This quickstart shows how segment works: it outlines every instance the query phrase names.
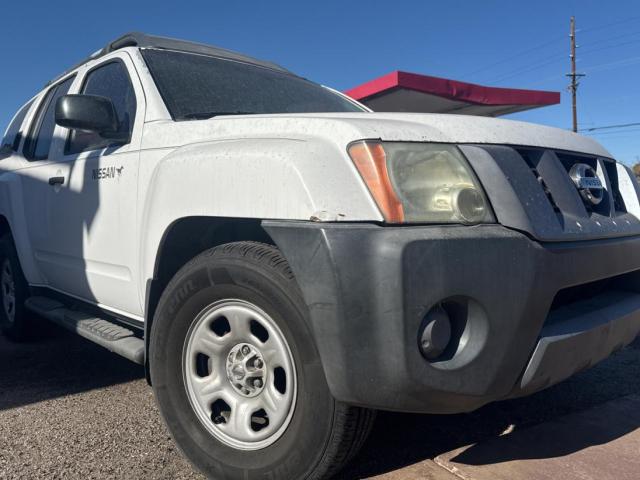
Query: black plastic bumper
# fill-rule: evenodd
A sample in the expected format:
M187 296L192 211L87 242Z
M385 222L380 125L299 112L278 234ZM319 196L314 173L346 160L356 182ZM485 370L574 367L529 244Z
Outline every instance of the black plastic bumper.
M339 401L380 409L435 413L453 413L473 410L493 400L527 394L557 382L609 355L612 351L631 342L640 330L640 274L632 273L640 270L640 237L542 245L521 234L498 225L381 227L377 225L266 221L262 223L290 263L308 304L312 326L330 389ZM427 311L444 301L454 320L454 340L449 353L433 363L426 360L418 350L418 330ZM617 279L588 298L581 298L550 309L558 291L612 277Z

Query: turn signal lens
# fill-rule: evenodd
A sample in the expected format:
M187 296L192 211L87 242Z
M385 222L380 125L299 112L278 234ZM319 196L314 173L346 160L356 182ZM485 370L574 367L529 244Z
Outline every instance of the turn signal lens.
M348 152L374 199L381 211L385 220L390 223L400 223L404 221L404 214L403 207L392 186L387 169L387 160L385 151L381 143L363 141L352 144L349 148Z

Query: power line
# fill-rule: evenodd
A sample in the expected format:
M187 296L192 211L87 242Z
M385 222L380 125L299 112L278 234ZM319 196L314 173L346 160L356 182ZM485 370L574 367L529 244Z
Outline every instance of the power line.
M486 83L495 83L503 81L529 72L534 71L551 64L559 62L566 58L564 53L560 55L554 56L550 59L548 58L541 62L530 64L507 73L494 78Z
M564 58L564 54L558 56L548 57L541 61L523 66L511 71L501 74L486 83L496 83L526 73L533 71L560 61L561 58ZM550 40L536 46L521 51L496 62L487 65L466 75L473 75L510 61L514 59L519 58L528 53L539 50L544 47L553 44L563 36L557 36ZM594 32L609 27L626 23L635 20L640 20L640 16L635 16L584 29L576 30L582 34L588 32ZM599 45L595 48L587 49L583 53L590 53L621 46L636 43L636 40L633 40L612 45ZM609 42L615 40L623 39L640 34L640 31L633 31L604 39L603 42Z
M637 132L633 132L625 134L620 133L616 135L604 136L585 135L591 138L603 143L618 141L624 140L632 142L640 145L637 141L640 139L640 134Z
M621 68L640 63L640 55L635 57L628 57L612 62L601 64L592 65L584 68L583 70L588 73L610 70L618 68ZM527 82L525 85L530 87L545 83L550 80L558 79L564 77L561 73L532 82Z
M610 42L616 40L620 40L635 36L640 34L640 30L636 30L636 31L629 32L614 36L603 39L602 42ZM578 32L582 33L579 29ZM596 41L598 40L597 38Z
M546 66L559 62L564 58L564 54L559 56L555 56L545 61L528 65L517 69L497 77L487 82L488 83L496 83L533 71L538 70ZM584 71L589 72L610 69L607 67L622 67L636 63L637 60L640 60L640 57L627 57L616 61L602 64L598 64L583 68ZM562 77L562 74L547 77L540 81L536 81L535 84L539 84L541 82ZM585 53L590 53L604 49L603 47L602 49L586 50ZM634 43L636 41L612 46L611 47Z
M609 41L622 39L640 34L640 30L636 30L634 31L628 32L621 35L610 37L603 41ZM583 31L579 30L577 31L583 34Z
M640 126L640 122L635 122L631 123L611 125L593 127L579 130L582 132L591 132L599 130L605 130L617 128L624 128L631 127Z
M640 56L635 56L633 57L628 57L612 62L601 64L594 65L587 67L585 67L585 71L591 72L608 70L628 66L640 62Z
M590 27L586 29L581 29L579 33L583 33L590 32L600 30L602 29L636 20L640 20L640 16L635 16L633 17L629 17L612 22L607 24L597 25L593 27Z
M639 132L640 128L631 128L627 129L615 130L600 132L592 132L582 133L586 136L597 137L607 137L607 138L627 136L634 136L640 138L635 132Z
M640 39L636 39L634 40L628 41L611 45L599 46L601 47L597 48L583 50L583 52L587 53L591 53L600 51L621 46L623 46L633 44L640 42Z
M503 73L485 82L489 84L494 84L535 71L559 62L564 58L564 54L558 55L548 56L540 60ZM545 42L523 50L497 61L486 65L465 75L470 76L482 72L511 61L529 53L542 49L557 42L563 36L557 36ZM625 42L607 45L601 45L602 42L610 42L616 40L628 38L640 34L640 31L633 31L607 38L593 48L588 48L580 51L584 53L591 53L626 45L634 44L640 42L640 39L635 39ZM636 20L640 20L640 16L636 16L618 20L604 24L600 24L584 29L576 30L581 33L593 32L601 30L605 28L623 24ZM632 57L607 64L601 64L589 67L589 72L597 70L604 70L625 66L620 62L627 62L630 60L634 63L635 58ZM537 81L532 84L536 85L557 78L561 78L562 74L545 78L543 81Z
M470 76L485 71L498 65L500 65L510 61L516 58L520 58L521 56L534 51L537 51L547 46L555 43L563 37L561 36L557 36L548 41L530 48L528 48L517 53L490 64L488 64L474 71L468 73L466 76Z

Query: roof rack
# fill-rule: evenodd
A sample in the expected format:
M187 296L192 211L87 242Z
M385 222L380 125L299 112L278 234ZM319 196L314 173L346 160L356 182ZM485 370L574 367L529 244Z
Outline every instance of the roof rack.
M48 82L46 86L50 85L86 63L123 48L129 47L152 48L174 50L211 56L239 61L287 73L292 73L282 67L272 62L259 60L234 51L199 43L159 36L150 35L139 32L131 32L125 34L113 41L109 43L104 47Z

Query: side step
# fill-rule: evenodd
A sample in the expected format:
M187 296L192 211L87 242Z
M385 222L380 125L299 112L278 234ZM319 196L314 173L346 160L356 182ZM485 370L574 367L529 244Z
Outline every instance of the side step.
M134 362L143 365L145 350L143 339L136 337L133 331L102 318L98 318L93 315L77 310L70 310L61 303L48 297L36 296L26 300L25 307L29 310L101 346Z

